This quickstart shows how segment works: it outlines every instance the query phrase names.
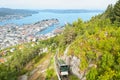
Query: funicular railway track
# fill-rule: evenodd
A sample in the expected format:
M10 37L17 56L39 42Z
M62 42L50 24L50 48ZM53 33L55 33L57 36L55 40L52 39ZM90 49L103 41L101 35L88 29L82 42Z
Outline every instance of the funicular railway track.
M68 76L64 76L60 78L62 79L60 80L69 80Z
M54 61L55 59L54 63L56 71L56 72L58 79L59 80L70 80L68 76L69 75L68 72L69 72L68 69L68 65L67 65L61 61L59 61L57 57L57 52L55 56L54 57Z

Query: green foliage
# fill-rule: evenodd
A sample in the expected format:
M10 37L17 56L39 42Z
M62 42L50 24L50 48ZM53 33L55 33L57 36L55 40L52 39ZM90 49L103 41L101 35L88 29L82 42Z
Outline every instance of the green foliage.
M97 69L93 67L94 68L91 68L88 72L87 77L86 75L87 79L88 80L96 80L98 75Z
M110 5L109 4L105 12L101 15L100 16L99 18L104 19L108 18L109 19L110 19L113 24L119 27L120 27L120 0L118 0L114 6Z
M70 75L69 78L71 80L80 80L76 77L78 76L72 75Z
M7 54L5 57L7 58L7 62L3 64L0 64L0 80L17 80L17 78L18 76L23 74L27 72L27 70L24 70L24 66L33 59L34 59L36 63L38 60L39 62L40 58L44 57L45 54L39 56L40 48L43 48L44 44L43 43L45 42L41 42L39 43L38 41L38 44L33 42L29 43L27 43L15 46L14 49L15 47L15 51L11 53L10 51L8 56Z
M47 72L46 80L49 80L53 75L54 70L52 69L48 69Z
M120 26L120 0L118 0L118 1L115 5L113 11L114 15L113 16L113 20L116 25L117 23L117 26Z
M103 53L103 55L101 60L101 64L100 65L102 69L103 67L103 71L105 69L106 70L114 65L114 56L111 54L107 52Z
M87 70L87 74L86 76L87 80L119 80L120 78L120 33L120 27L119 21L120 13L119 9L120 10L119 6L120 4L120 0L118 0L118 2L114 5L116 6L109 5L106 11L101 15L96 16L94 17L89 21L85 23L82 23L82 21L75 21L72 25L76 30L77 36L75 40L73 41L69 50L69 55L74 55L80 58L81 62L80 63L80 70L83 71ZM95 66L89 66L93 64Z
M71 27L73 26L67 25L65 28L64 32L63 33L64 36L63 37L64 42L63 42L66 46L66 44L70 44L75 38L77 34L76 35L75 28Z
M114 71L109 68L109 69L100 75L97 80L109 80L113 79L113 76L115 76L115 71ZM115 80L116 80L116 79L115 78Z
M48 70L47 68L46 75L46 79L44 80L57 80L58 79L56 74L54 70L54 68L49 68Z

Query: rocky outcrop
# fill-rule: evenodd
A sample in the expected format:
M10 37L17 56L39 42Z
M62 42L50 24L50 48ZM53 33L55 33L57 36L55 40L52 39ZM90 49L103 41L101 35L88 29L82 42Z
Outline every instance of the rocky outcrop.
M84 78L85 73L83 72L81 72L80 67L80 63L81 63L80 59L75 56L73 56L69 55L71 56L66 56L65 59L66 64L70 65L70 72L75 75L81 80L86 80L85 76Z
M70 73L71 73L75 75L81 80L86 80L85 74L86 76L86 70L84 71L80 70L80 66L81 62L80 58L77 57L73 55L69 55L68 57L68 53L69 47L72 45L69 45L64 52L64 56L62 58L66 63L66 64L70 66Z

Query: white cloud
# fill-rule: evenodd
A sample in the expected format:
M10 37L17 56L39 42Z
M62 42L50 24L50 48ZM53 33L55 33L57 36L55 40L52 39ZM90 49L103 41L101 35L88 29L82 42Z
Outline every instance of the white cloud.
M20 8L35 9L42 9L46 8L48 9L53 8L66 9L70 8L68 9L104 9L106 8L108 4L113 4L118 0L0 0L0 7L5 7L16 8Z

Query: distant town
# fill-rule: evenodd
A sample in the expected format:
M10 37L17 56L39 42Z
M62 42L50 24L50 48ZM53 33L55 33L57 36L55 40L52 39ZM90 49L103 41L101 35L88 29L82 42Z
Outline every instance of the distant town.
M20 26L13 24L7 24L3 26L0 26L0 49L3 49L8 47L13 46L17 44L25 43L26 42L35 41L39 39L42 40L46 39L50 37L52 37L59 33L61 33L62 29L57 29L52 32L48 34L43 35L39 34L36 34L39 32L51 26L52 25L58 24L59 23L58 19L46 19L48 20L43 20L35 23L33 24L29 24Z
M4 16L0 17L0 22L7 21L5 20L17 19L21 19L28 16L31 16L33 14L25 14L21 15L23 14L17 15L19 14L16 14L12 15L7 15L3 17Z

